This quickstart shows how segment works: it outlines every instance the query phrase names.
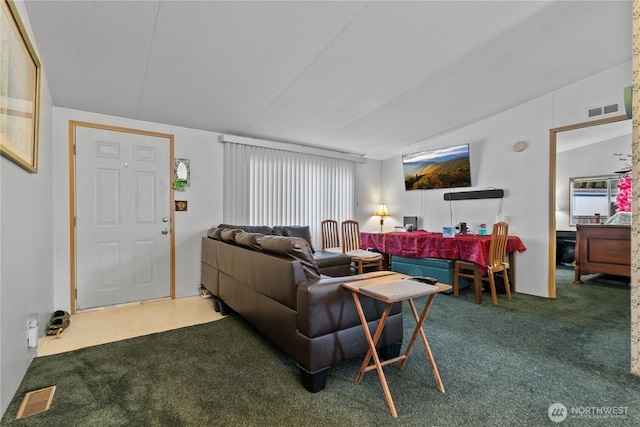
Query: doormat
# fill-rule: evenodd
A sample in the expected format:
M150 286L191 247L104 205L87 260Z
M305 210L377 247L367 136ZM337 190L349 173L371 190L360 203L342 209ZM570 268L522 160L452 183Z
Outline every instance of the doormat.
M17 414L16 419L26 417L36 413L42 412L48 410L51 404L55 392L56 386L53 386L30 392L25 395Z

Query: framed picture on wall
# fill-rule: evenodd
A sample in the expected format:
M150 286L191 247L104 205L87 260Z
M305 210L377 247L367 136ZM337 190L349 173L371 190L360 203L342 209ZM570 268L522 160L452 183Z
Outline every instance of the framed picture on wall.
M0 23L0 151L2 155L10 159L31 173L37 173L38 163L38 135L40 76L41 66L13 1L1 0Z

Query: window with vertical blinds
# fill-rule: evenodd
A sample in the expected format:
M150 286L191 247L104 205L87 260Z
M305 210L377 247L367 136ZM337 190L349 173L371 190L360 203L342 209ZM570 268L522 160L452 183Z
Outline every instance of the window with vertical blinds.
M314 248L319 250L321 246L320 222L325 219L334 219L340 221L353 218L355 210L355 191L356 169L353 161L325 157L234 143L226 143L224 147L224 222L241 225L309 225L311 232Z

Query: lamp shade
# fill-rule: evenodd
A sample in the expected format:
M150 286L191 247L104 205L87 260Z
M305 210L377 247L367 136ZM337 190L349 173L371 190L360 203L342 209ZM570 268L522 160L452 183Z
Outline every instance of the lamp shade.
M387 208L386 204L379 204L374 214L374 216L379 216L381 217L390 216L390 214Z

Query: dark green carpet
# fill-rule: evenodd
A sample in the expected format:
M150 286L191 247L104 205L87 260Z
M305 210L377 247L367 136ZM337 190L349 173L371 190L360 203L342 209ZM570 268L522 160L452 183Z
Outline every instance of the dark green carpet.
M579 286L571 284L573 271L559 271L558 299L552 300L517 294L511 302L501 297L499 306L492 306L488 294L483 295L483 306L474 305L472 292L466 291L458 298L442 295L437 297L425 327L447 394L439 394L421 346L416 346L403 372L395 364L384 368L399 415L397 421L391 417L376 372L367 373L358 387L353 381L362 358L346 361L330 371L326 390L312 395L302 388L294 361L281 353L234 314L216 322L35 359L2 420L2 425L31 426L360 426L533 426L556 425L547 417L550 404L561 403L570 409L628 407L626 418L568 416L560 425L640 425L640 378L629 374L629 286L593 283ZM24 393L52 385L58 387L50 410L18 421L14 419ZM405 340L414 324L405 306Z

